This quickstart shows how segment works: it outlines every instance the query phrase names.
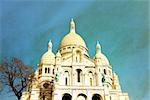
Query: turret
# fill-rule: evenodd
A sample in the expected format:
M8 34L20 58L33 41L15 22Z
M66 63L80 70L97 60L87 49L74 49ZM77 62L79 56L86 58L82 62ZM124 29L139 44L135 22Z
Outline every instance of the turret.
M109 84L112 84L112 79L111 81L112 77L112 73L111 75L112 71L112 69L106 56L102 53L100 44L98 43L100 42L97 42L96 47L96 53L94 59L95 66L95 70L97 74L97 85L101 86L102 84L108 86L106 87L111 88L111 85ZM102 82L102 78L104 78L105 81Z
M118 90L122 91L121 90L121 87L120 87L118 75L115 73L113 73L113 82L112 83L113 89Z
M61 63L61 55L59 51L58 51L56 55L56 65L60 65Z
M96 53L94 59L95 66L96 65L100 65L101 53L101 47L98 41L97 40L96 49Z
M45 53L43 55L41 59L41 61L39 65L39 75L41 79L41 80L52 81L53 75L54 77L54 72L55 60L55 56L53 52L52 51L52 44L51 39L48 44L48 51Z
M96 53L94 58L95 68L96 73L97 77L97 82L95 83L99 86L102 86L102 80L101 82L102 77L101 72L100 62L101 54L101 47L98 41L97 40L96 49Z
M55 70L55 74L54 79L55 85L59 84L61 77L62 79L62 75L61 71L62 73L61 64L61 55L59 51L58 51L56 55L56 61Z

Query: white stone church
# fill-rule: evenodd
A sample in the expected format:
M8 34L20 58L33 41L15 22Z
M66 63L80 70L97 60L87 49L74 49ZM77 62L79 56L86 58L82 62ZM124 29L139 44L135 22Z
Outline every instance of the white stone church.
M73 20L73 18L70 23L70 31L62 40L60 44L60 46L56 55L52 52L52 44L51 40L48 44L48 48L47 52L43 54L39 63L33 80L31 85L28 86L27 90L23 92L22 99L23 100L129 100L128 93L123 93L120 86L119 81L119 79L116 73L113 73L112 68L106 56L102 53L101 49L101 45L97 42L96 49L96 51L94 59L90 59L90 57L88 53L88 49L86 46L85 42L81 36L75 32L75 24Z

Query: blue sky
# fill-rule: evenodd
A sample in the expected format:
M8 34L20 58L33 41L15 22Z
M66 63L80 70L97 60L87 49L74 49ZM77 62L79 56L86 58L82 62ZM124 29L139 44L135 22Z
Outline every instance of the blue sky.
M1 7L0 20L1 18L0 29L0 48L1 46L0 52L1 58L6 57L14 56L19 58L23 60L26 64L31 65L36 68L43 53L47 51L47 42L51 39L53 43L53 51L55 54L59 46L61 40L69 31L69 23L71 18L74 18L76 25L76 30L84 39L89 50L89 53L92 59L95 53L95 49L96 41L99 41L102 47L102 51L108 58L112 66L114 71L119 75L120 81L121 86L123 91L128 92L131 100L148 100L148 81L149 83L148 76L149 69L148 66L148 50L149 52L148 39L148 29L148 1L144 0L115 0L79 1L55 1L49 0L37 1L33 0L31 1L8 0L4 1L0 1ZM16 100L16 98L10 94L4 94L0 96L5 100Z

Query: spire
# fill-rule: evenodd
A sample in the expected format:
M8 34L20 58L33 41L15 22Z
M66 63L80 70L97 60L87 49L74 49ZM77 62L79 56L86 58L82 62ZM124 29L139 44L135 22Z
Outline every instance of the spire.
M52 44L51 39L48 44L48 51L51 50L52 50Z
M60 51L58 51L56 55L56 57L61 57Z
M73 19L72 17L70 24L70 32L75 32L75 24Z
M101 47L98 41L97 40L96 49L96 53L95 58L100 58L101 56Z
M96 53L101 52L101 47L99 43L99 41L97 41L96 48Z
M119 78L117 74L115 73L113 73L113 88L121 91L121 88L119 82Z

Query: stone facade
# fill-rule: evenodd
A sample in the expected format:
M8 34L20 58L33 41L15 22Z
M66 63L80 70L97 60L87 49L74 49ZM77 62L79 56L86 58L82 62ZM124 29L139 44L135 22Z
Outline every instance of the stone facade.
M23 91L22 100L129 100L128 94L122 92L117 74L112 72L112 67L109 62L107 58L101 51L101 47L99 43L100 42L97 42L96 49L96 53L94 59L90 59L90 57L88 53L88 50L84 41L81 37L80 35L75 32L75 24L72 18L70 25L70 31L62 40L60 44L60 47L56 55L52 52L52 44L51 40L48 44L48 51L45 53L43 55L37 69L35 73L35 76L31 85L29 85L27 89L24 93Z

